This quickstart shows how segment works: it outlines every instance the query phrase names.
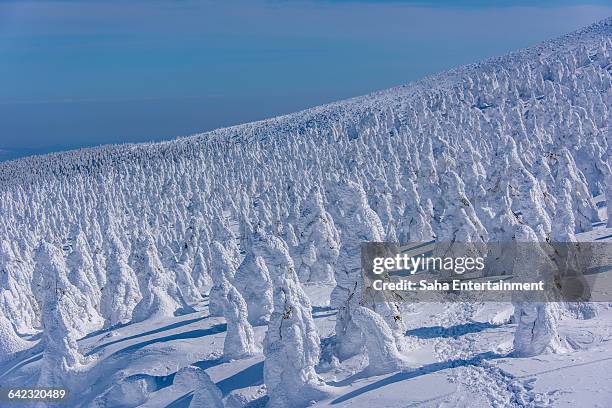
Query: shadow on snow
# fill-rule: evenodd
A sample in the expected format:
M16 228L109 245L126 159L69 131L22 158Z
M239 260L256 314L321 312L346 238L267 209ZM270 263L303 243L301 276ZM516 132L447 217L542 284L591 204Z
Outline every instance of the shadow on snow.
M120 354L130 353L153 344L166 342L176 340L190 339L208 336L226 331L226 324L217 324L205 329L198 329L153 339L134 344L113 353L113 356Z
M474 322L451 326L446 328L441 326L424 327L408 330L405 335L417 337L422 339L443 338L455 338L471 333L475 333L494 328L500 327L500 325L492 324L488 322L483 323L481 322Z
M262 361L252 365L229 377L220 381L216 384L221 390L224 396L234 390L262 384L264 363Z
M207 316L204 316L178 322L167 325L156 329L130 336L118 339L95 347L86 353L86 356L92 355L109 346L119 343L150 335L157 334L166 331L174 329L197 322L203 320L207 318Z
M343 395L333 400L331 403L336 404L344 402L363 394L394 383L403 381L451 368L473 365L479 365L483 360L490 359L494 359L507 357L507 355L503 355L491 352L485 352L477 355L469 359L461 359L442 362L432 363L411 371L406 371L397 373ZM347 385L358 379L363 377L363 373L358 373L338 383L329 383L329 385L340 386Z

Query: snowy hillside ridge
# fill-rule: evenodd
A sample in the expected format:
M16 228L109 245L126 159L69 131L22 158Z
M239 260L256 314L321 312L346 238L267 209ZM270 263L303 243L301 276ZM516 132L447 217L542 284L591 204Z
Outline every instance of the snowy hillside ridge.
M311 403L372 405L362 394L391 397L380 390L402 381L430 381L431 388L460 387L467 406L544 406L568 395L549 390L538 391L507 366L526 364L528 372L541 362L543 373L556 364L612 359L610 304L525 302L517 299L511 304L402 304L390 296L385 303L361 279L361 242L435 242L434 254L459 252L458 243L485 258L488 273L522 275L535 272L515 265L537 265L542 274L561 274L575 258L570 249L563 260L554 254L549 242L601 241L612 238L612 186L610 130L612 91L612 18L594 25L535 47L433 76L409 85L280 117L163 143L110 146L22 159L0 164L0 381L3 386L62 386L78 397L67 404L76 407L154 406L303 407ZM540 242L541 252L524 253L518 243ZM404 392L401 399L387 400L391 406L405 406L410 396ZM490 242L517 243L504 252ZM484 399L481 405L470 405L471 394ZM575 383L566 393L581 395Z
M114 145L80 149L74 151L53 153L45 155L28 157L0 163L0 184L28 181L37 174L49 172L56 176L72 171L79 171L83 168L89 169L105 164L110 165L116 160L129 161L142 150L146 150L150 160L166 151L181 151L193 149L192 144L204 144L222 141L249 141L253 139L264 139L270 135L300 135L308 128L320 126L329 126L337 121L355 121L364 114L401 105L403 101L409 98L419 98L421 92L431 92L440 91L460 84L474 73L499 72L505 66L516 64L533 64L537 61L554 60L557 54L562 54L580 47L588 47L599 41L609 39L612 34L612 16L599 22L563 36L504 56L494 57L479 63L470 64L429 76L408 84L341 101L335 102L294 113L260 121L243 124L164 142ZM176 143L185 143L184 147Z

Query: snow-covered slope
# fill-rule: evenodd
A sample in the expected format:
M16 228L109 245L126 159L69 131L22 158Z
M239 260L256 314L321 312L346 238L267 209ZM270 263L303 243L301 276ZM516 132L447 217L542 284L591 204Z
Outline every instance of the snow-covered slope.
M573 351L536 360L509 358L514 328L508 324L508 305L380 305L357 298L361 241L468 241L479 245L521 237L561 241L610 239L612 184L610 168L610 102L612 98L612 17L587 28L514 54L459 68L403 86L285 116L162 143L108 146L27 158L0 164L0 384L14 386L67 386L74 395L70 406L186 406L244 405L299 406L315 399L325 404L439 405L522 406L581 400L587 388L548 381L546 375L576 359L576 368L612 357L609 310L603 305L561 311L558 332ZM404 380L420 391L416 396L405 391ZM612 403L611 393L588 400ZM201 368L178 371L192 363ZM444 395L459 390L459 399ZM534 386L530 378L544 378Z

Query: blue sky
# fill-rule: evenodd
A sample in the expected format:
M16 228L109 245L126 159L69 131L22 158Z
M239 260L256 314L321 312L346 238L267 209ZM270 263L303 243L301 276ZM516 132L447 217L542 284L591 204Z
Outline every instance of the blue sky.
M603 1L492 1L312 0L308 1L254 0L193 1L189 0L20 1L0 1L0 159L85 146L134 141L160 140L268 117L405 83L438 71L531 45L612 15L612 8Z

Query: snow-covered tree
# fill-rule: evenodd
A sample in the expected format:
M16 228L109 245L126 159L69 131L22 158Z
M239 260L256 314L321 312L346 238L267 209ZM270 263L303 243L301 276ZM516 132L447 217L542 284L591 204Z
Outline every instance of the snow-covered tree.
M519 301L514 301L514 316L517 326L514 338L514 352L517 356L528 357L548 352L557 352L563 350L557 330L557 318L554 304L541 299L529 299L527 292L521 292ZM553 282L553 276L556 272L556 267L541 246L547 244L538 242L538 237L530 227L523 225L519 225L515 234L517 245L516 251L517 255L514 268L514 279L527 282L533 280L537 281L538 277L547 282Z
M68 278L68 271L61 251L56 247L48 243L41 243L36 250L35 256L36 268L41 275L41 304L44 348L39 377L38 385L50 387L66 386L71 374L83 364L84 360L78 349L77 340L78 332L74 329L78 322L74 320L78 315L81 307L74 299L80 295L78 289L72 285Z
M578 244L574 232L576 228L573 208L572 187L568 179L563 179L558 187L556 211L553 220L551 237L554 250L554 261L561 277L559 284L561 292L565 292L567 300L577 300L586 295L591 295L583 291L588 290L589 286L584 279L583 273L585 256L582 252L588 250ZM579 318L591 318L597 315L597 308L592 302L568 302L565 307L575 316ZM583 293L575 292L581 288Z
M310 301L301 287L286 245L281 239L269 235L265 240L267 247L265 261L269 267L274 289L274 308L264 341L264 379L269 399L269 408L302 407L309 405L310 401L321 399L325 396L324 385L314 370L319 361L320 349L320 341L312 315Z
M332 291L330 303L334 307L338 308L338 312L335 326L337 353L340 358L344 359L361 352L364 340L361 331L352 320L352 314L356 307L364 304L381 315L396 336L398 348L403 348L403 337L406 329L402 319L399 307L392 299L377 299L373 297L367 299L363 297L364 287L361 271L361 242L382 242L384 234L380 221L375 213L368 205L363 188L359 184L348 182L342 189L341 201L345 209L344 217L340 222L342 234L342 244L335 274L336 285Z
M232 274L227 276L228 279L233 279L233 274L239 262L239 255L240 251L237 238L232 230L228 220L223 213L223 211L214 211L211 223L212 227L211 235L212 239L222 244L229 257L234 267L228 272Z
M565 180L570 182L568 191L572 199L571 204L573 208L576 232L592 231L592 222L600 221L596 206L589 190L586 178L578 168L572 156L567 148L563 148L557 157L556 169L557 167L556 175L557 183L561 183Z
M575 229L576 229L575 220L572 204L572 188L569 179L563 179L560 184L557 194L557 201L555 215L553 219L551 237L553 242L576 242Z
M27 290L32 286L30 272L31 263L21 258L16 252L14 246L16 242L10 242L5 239L0 239L0 314L9 320L17 331L24 333L30 332L34 327L38 325L39 320L38 305L33 295Z
M102 288L102 293L100 307L100 311L105 320L105 326L112 326L129 322L132 317L132 312L142 297L140 291L138 284L138 279L135 273L129 265L127 252L121 242L112 230L107 231L108 238L107 251L108 256L106 262L107 273L106 286Z
M176 282L183 298L187 303L193 305L201 301L202 297L194 281L192 273L196 259L197 245L198 238L196 234L197 226L194 220L192 220L189 227L186 232L181 249L181 254L178 262L175 262L174 269L176 277ZM201 271L198 271L200 279L204 278Z
M406 187L404 195L405 206L398 230L398 238L401 243L429 241L433 236L433 232L427 216L420 203L421 199L416 187L414 183L411 179L407 179L405 183Z
M383 318L377 313L369 309L362 306L356 306L352 312L351 317L363 335L365 340L365 348L367 352L368 360L367 372L371 375L378 375L409 368L409 364L407 360L399 351L395 336Z
M488 276L511 275L513 271L515 260L515 253L516 245L514 244L516 227L518 224L518 217L512 212L510 201L506 196L503 199L498 201L498 210L495 216L490 223L491 230L489 236L485 268L485 274Z
M545 200L540 185L533 175L521 164L512 167L516 174L513 176L517 184L514 188L513 211L520 214L520 220L525 224L531 226L534 231L537 235L540 241L544 241L549 238L551 230L551 222L550 217L545 209Z
M229 277L233 277L235 269L235 267L230 255L223 245L215 240L211 246L211 254L212 258L211 263L212 267L211 274L213 285L210 290L209 295L209 316L223 316L223 311L224 297L227 295L227 282L229 282Z
M164 268L160 259L153 239L150 233L145 233L143 238L137 242L132 254L134 267L138 278L140 290L142 297L134 309L132 316L132 322L139 322L148 319L156 319L174 316L176 311L190 311L189 307L182 296L172 273Z
M201 250L198 250L195 255L192 272L191 272L193 279L195 285L199 292L199 293L203 293L209 289L212 283L209 271Z
M222 392L215 384L205 370L195 366L187 366L179 370L174 377L173 386L180 389L193 391L193 395L189 404L189 408L224 408L224 404L222 398Z
M77 228L72 235L72 250L66 258L66 263L68 267L69 271L68 277L71 283L77 287L88 301L87 309L92 310L92 314L97 314L96 310L100 299L100 291L97 285L97 281L95 273L95 267L91 252L90 247L83 232Z
M223 312L227 325L226 337L225 337L223 354L225 359L232 360L238 359L254 355L259 350L255 342L255 336L251 325L248 320L247 304L235 287L225 280L224 284L224 288L225 295L223 299Z
M23 339L17 334L13 325L3 314L0 314L0 364L14 357L14 354L30 347L29 342Z
M608 228L612 228L612 173L609 173L606 179L606 193L607 215L608 219L607 226Z
M246 255L239 267L238 267L234 276L234 285L247 303L248 311L248 319L251 324L263 324L268 322L273 309L272 284L268 269L264 260L261 256L257 256L252 248Z
M440 176L445 208L441 224L437 231L436 244L433 256L441 258L467 256L474 258L482 255L485 250L485 243L488 239L488 234L477 216L472 204L468 199L465 192L465 185L457 173L450 169Z
M301 262L298 272L301 282L330 282L333 278L333 271L339 252L339 235L333 220L325 209L322 194L317 186L310 194L303 207L301 214L300 234Z

